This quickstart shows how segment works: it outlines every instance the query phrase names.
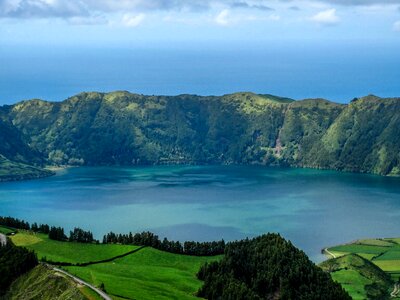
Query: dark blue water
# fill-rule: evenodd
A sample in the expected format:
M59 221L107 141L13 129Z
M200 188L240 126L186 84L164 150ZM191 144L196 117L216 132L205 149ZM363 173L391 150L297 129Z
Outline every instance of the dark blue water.
M400 44L392 44L349 42L331 43L314 45L312 41L260 43L256 44L237 43L219 44L214 41L207 44L164 46L153 47L149 46L118 48L112 46L104 47L63 47L59 46L37 47L0 46L0 104L10 104L23 99L39 98L59 101L83 91L103 91L126 90L137 93L174 95L184 93L207 95L218 95L240 91L252 91L258 93L268 93L300 99L311 97L321 97L340 102L348 102L355 97L376 94L383 97L400 96Z
M302 249L316 261L321 259L320 250L324 247L350 241L359 238L400 236L400 178L394 178L304 169L284 169L237 166L213 166L193 167L173 166L167 167L123 168L74 168L62 171L56 176L40 180L5 183L0 183L0 215L9 215L27 220L62 226L68 230L76 226L92 230L98 238L109 231L122 232L149 230L171 239L188 240L240 239L268 232L278 232Z

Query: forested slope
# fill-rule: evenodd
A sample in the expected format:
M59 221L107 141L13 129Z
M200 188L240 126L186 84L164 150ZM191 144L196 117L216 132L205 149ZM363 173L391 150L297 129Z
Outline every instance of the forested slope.
M250 93L238 93L229 95L204 97L193 95L167 96L147 96L122 92L107 93L82 93L62 102L48 102L40 100L25 101L14 105L0 108L1 119L11 127L13 133L5 138L9 145L15 136L13 144L7 147L0 147L0 154L12 161L22 159L34 164L65 165L124 165L147 164L254 164L322 168L391 175L400 175L400 98L384 99L373 96L357 99L346 105L338 104L321 99L312 99L299 101L268 95L258 95Z

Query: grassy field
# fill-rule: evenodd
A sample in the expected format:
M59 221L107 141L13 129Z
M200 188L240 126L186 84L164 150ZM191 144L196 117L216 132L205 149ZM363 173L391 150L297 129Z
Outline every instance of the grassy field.
M0 233L5 234L6 234L6 235L11 233L16 231L7 227L1 226L0 227Z
M391 280L392 285L388 290L393 290L393 284L399 281L400 275L400 238L386 238L384 239L371 239L359 240L351 243L328 248L329 251L339 258L347 256L349 254L357 254L372 263L387 274ZM354 289L354 291L351 291L352 296L360 294L357 291L364 289L369 284L365 282L365 275L363 279L356 280L354 271L347 267L347 269L340 270L332 273L332 278L341 283L345 288ZM348 280L350 276L355 280Z
M194 295L201 285L201 281L196 278L196 274L203 263L219 259L219 257L199 257L173 254L161 251L151 248L145 248L133 254L109 263L98 264L85 267L64 267L67 271L81 278L98 286L103 282L105 286L106 292L112 296L120 296L121 298L138 299L197 299Z
M103 298L98 294L94 291L88 287L86 286L79 286L78 288L81 293L82 294L87 298L85 299L92 300L103 300Z
M194 295L203 283L196 278L196 274L203 263L219 259L219 257L201 257L173 254L148 247L142 249L137 252L110 262L97 264L84 267L63 267L69 272L97 286L103 283L107 292L116 300L125 299L197 299ZM45 235L21 230L11 238L15 245L23 246L35 251L40 259L44 257L55 262L63 262L78 263L103 260L123 254L138 248L137 246L119 245L86 244L69 242L62 242L51 240ZM83 295L90 299L96 299L96 294L85 288L80 288Z
M60 262L79 263L102 260L114 257L128 252L138 248L137 246L125 245L118 245L86 244L71 242L63 242L50 240L47 235L24 231L20 231L11 238L14 244L18 246L23 246L36 252L39 259L45 258L54 262Z
M351 295L353 299L386 299L388 296L390 291L393 286L390 276L366 259L356 254L348 254L343 256L323 262L320 266L325 270L329 272L334 280L340 283L347 292Z
M331 274L332 279L340 283L343 287L351 296L355 300L362 300L367 299L367 295L364 287L368 284L372 284L372 281L364 277L358 272L355 270L341 270Z
M369 239L356 241L352 243L328 248L328 250L337 256L340 256L351 253L355 253L369 260L373 263L379 267L384 271L389 272L394 280L398 280L399 276L396 274L400 274L400 239L396 238L388 238L384 239Z

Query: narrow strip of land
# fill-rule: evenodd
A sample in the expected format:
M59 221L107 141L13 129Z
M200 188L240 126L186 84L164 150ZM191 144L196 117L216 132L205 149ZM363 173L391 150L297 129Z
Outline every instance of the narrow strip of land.
M55 271L63 274L71 278L76 282L79 284L84 285L88 287L94 291L98 294L105 300L112 300L112 298L105 293L105 292L94 286L71 274L63 270L58 268L51 265L46 264L48 267Z
M331 258L337 258L336 255L329 251L328 248L325 248L324 251L325 252L329 255L333 257Z

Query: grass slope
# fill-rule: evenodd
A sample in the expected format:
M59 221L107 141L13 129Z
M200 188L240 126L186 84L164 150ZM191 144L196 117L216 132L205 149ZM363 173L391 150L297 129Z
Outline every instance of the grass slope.
M15 281L13 283L5 296L5 299L10 300L31 300L35 299L46 300L83 300L87 299L94 300L98 300L99 298L89 292L85 291L88 297L84 295L76 284L71 280L58 273L43 266L39 265L27 273L21 276Z
M83 267L64 267L67 271L81 278L98 286L103 283L108 294L114 295L131 299L197 299L194 295L200 287L202 283L196 278L196 274L203 263L219 259L219 257L199 257L173 254L161 251L151 248L144 248L136 253L114 261L109 263L100 264Z
M352 243L337 246L329 248L328 250L337 256L345 255L350 253L354 253L359 255L369 260L384 271L391 275L392 279L396 281L400 279L400 239L394 238L388 238L384 239L375 239L359 240Z
M23 246L36 252L40 260L46 257L47 260L55 262L61 262L78 263L98 261L111 258L128 252L138 248L137 246L123 245L86 244L71 242L63 242L50 240L47 235L24 231L19 231L17 234L11 237L13 243L17 246Z
M389 291L393 286L389 276L385 272L369 261L356 254L348 254L324 262L320 265L324 270L329 272L334 280L340 283L351 296L354 300L361 299L385 299L389 298Z
M384 239L370 239L358 240L347 244L335 246L327 249L328 251L338 257L345 257L351 254L355 254L364 258L388 275L392 281L392 285L389 289L390 293L393 289L393 283L400 281L400 238L386 238ZM333 273L333 278L338 280L340 282L344 282L343 280L344 276L352 276L348 270L341 270L338 274ZM359 290L362 284L358 284L358 287L353 287ZM339 278L335 278L335 276L339 276ZM400 298L398 294L397 299ZM350 266L349 269L353 269Z
M15 232L17 231L8 227L2 226L0 226L0 233L7 235L12 233Z
M67 271L97 286L104 282L107 293L112 294L115 299L125 298L134 299L196 299L194 295L201 286L201 282L195 276L203 263L219 259L219 257L199 257L173 254L150 248L145 248L137 252L111 262L81 267L64 267ZM78 263L103 260L123 254L138 248L137 246L108 244L108 245L87 244L68 242L62 242L51 240L45 235L20 230L17 234L11 237L13 242L18 246L22 246L35 251L40 259L45 258L52 261ZM88 296L92 291L83 288L82 293Z

